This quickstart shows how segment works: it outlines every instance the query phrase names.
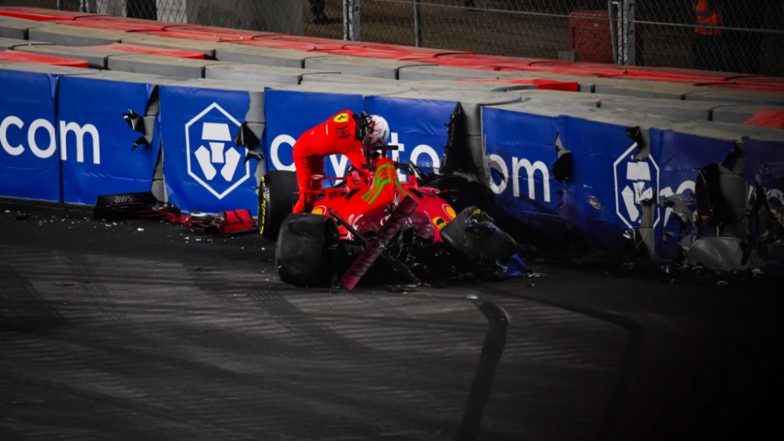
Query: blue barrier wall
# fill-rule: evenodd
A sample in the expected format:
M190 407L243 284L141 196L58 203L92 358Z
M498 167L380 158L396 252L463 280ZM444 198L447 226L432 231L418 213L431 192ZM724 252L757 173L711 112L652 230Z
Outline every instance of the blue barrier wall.
M294 170L291 149L297 138L304 132L340 110L349 109L358 114L363 110L371 114L379 114L387 119L391 130L390 144L398 144L402 149L390 154L397 160L407 162L412 158L427 173L440 165L447 139L449 118L457 103L444 101L405 99L385 97L363 97L359 95L335 94L278 90L268 90L265 94L266 137L264 155L266 159L267 170ZM328 176L342 176L348 163L346 158L339 155L333 155L325 163L325 171ZM412 117L411 108L416 108L416 116Z
M333 114L345 109L358 113L363 110L363 96L357 95L318 93L267 89L265 93L265 115L266 119L264 156L265 160L266 170L294 170L292 148L296 140L303 132L324 121ZM332 155L325 162L326 176L342 176L348 164L348 160L341 155Z
M0 196L58 202L61 201L60 148L58 137L55 100L58 77L50 74L14 71L0 69L0 82L3 86L0 95L0 177Z
M63 149L67 158L63 163L63 197L65 203L94 204L98 195L150 191L154 168L158 155L159 143L155 142L149 147L132 150L132 146L141 134L132 130L122 117L124 112L131 110L144 116L146 106L155 86L150 84L98 80L87 77L67 77L60 78L59 101L60 137L63 141Z
M660 195L667 196L674 194L693 193L697 174L705 165L716 162L721 162L733 148L731 141L708 138L691 134L680 133L670 130L651 129L651 151L660 166L661 186Z
M762 141L744 137L741 141L746 155L747 164L745 174L746 180L750 183L758 183L767 189L772 192L778 191L780 193L784 192L784 142Z
M399 145L398 151L391 152L391 156L397 161L414 163L425 173L432 172L440 167L448 137L448 126L451 115L458 103L454 101L449 101L399 98L384 96L365 97L365 111L371 114L378 114L384 117L390 125L391 134L389 143Z
M143 116L155 86L151 84L0 69L0 80L5 87L0 102L0 196L91 205L98 195L149 190L159 149L163 147L166 190L169 202L186 212L198 211L215 212L236 208L257 209L256 159L245 161L246 150L233 144L247 111L251 110L248 92L172 86L160 86L160 115L151 148L130 149L139 136L122 119L122 114L130 109ZM493 206L523 228L537 228L556 238L571 227L597 249L623 253L631 251L627 233L641 226L643 200L661 200L677 192L691 198L698 170L710 163L721 162L732 149L731 135L712 137L659 129L649 129L650 156L638 159L639 149L626 133L627 126L576 116L547 116L501 107L485 107L482 112L483 135L492 172ZM457 102L354 94L336 94L267 89L263 111L267 122L262 146L267 170L292 169L291 146L301 133L343 108L380 114L389 121L392 133L390 142L403 148L390 154L402 162L412 161L427 171L440 165L447 140L448 124ZM784 204L784 142L743 138L746 164L744 176L749 184L762 184L770 202L778 207ZM681 232L671 209L657 205L653 210L654 236L658 258L676 259ZM573 179L564 183L556 181L551 168L557 158L556 138L573 153ZM348 162L344 157L334 156L327 161L327 174L342 175ZM733 133L737 129L724 127L722 133Z
M558 136L559 118L529 114L519 111L512 111L495 108L485 108L482 112L482 122L486 143L486 153L490 161L491 173L491 189L495 196L495 204L498 209L515 219L525 222L541 223L549 218L560 223L562 197L561 184L551 175L551 167L557 156L555 142Z
M564 145L572 150L574 159L574 181L570 188L574 215L573 222L589 245L608 251L623 253L629 252L631 242L624 237L625 232L639 228L642 221L642 201L656 197L659 191L660 168L652 154L644 160L635 160L640 149L626 134L627 126L595 121L565 115L561 120L561 134ZM654 208L654 227L660 224L660 209Z
M246 148L234 145L234 139L248 110L250 101L248 93L239 91L225 91L185 87L161 86L160 91L160 129L162 146L164 153L164 170L166 189L169 202L186 212L201 211L214 213L235 208L248 208L255 214L257 207L256 184L254 174L258 162L255 158L245 162Z
M694 200L694 192L699 171L705 166L712 163L722 162L729 152L733 151L733 145L731 141L710 138L668 130L651 129L651 149L652 155L660 166L660 186L659 195L661 200L675 194L681 195L681 198L691 204ZM658 230L655 238L656 244L656 255L664 260L676 259L680 252L679 240L684 233L682 224L674 215L673 209L665 206L660 208L661 212L661 226Z

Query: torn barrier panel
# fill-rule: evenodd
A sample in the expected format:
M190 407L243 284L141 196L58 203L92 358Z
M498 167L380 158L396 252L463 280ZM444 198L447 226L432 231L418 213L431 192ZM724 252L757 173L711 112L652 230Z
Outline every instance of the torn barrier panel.
M660 166L653 156L645 154L645 147L628 135L629 126L568 116L561 116L561 141L573 152L573 181L565 190L570 201L572 218L570 220L590 247L618 254L627 254L645 248L650 253L651 229L655 230L660 222L660 211L656 206L656 196L660 190ZM647 225L647 233L642 238L636 235Z
M764 193L764 197L755 196L749 207L750 212L747 224L752 243L757 244L759 256L767 263L769 269L784 273L784 138L780 130L772 130L776 135L769 140L762 140L749 137L741 139L746 161L744 176L749 183L754 186L754 192Z
M746 155L746 169L743 175L750 184L759 184L766 190L769 203L784 208L784 135L780 141L760 140L749 137L745 137L741 139L743 149Z
M66 157L67 147L57 136L58 132L56 125L56 90L59 77L52 74L0 69L0 82L3 86L0 96L0 177L0 196L16 198L61 202L61 162L75 161L75 157Z
M662 260L676 260L680 259L682 237L693 233L691 224L694 220L695 187L701 169L711 163L721 163L734 148L731 140L712 138L670 130L650 129L651 153L659 168L659 181L657 213L661 220L655 236L655 255Z
M131 111L143 115L155 88L152 84L93 79L88 77L62 77L58 95L59 109L59 135L65 148L62 152L63 193L64 203L95 204L99 195L151 191L153 172L158 155L159 143L154 141L149 145L134 149L134 145L141 135L133 130L123 118L124 113Z
M365 98L365 110L370 114L378 114L386 119L390 127L390 134L389 145L398 145L398 150L389 153L395 161L414 164L420 168L423 173L437 172L442 163L444 148L447 143L448 135L448 128L452 114L459 104L455 101L449 101L401 98L382 96L373 96Z
M265 93L265 112L266 122L264 152L266 170L295 170L292 153L293 145L301 134L314 126L323 122L329 117L342 110L347 109L358 114L363 108L363 95L307 92L268 89ZM342 155L330 155L325 162L325 176L343 176L349 163L348 159Z
M766 213L760 211L760 203L764 200L776 219L784 203L784 138L775 131L728 124L704 124L700 125L679 125L670 130L651 130L652 152L661 166L661 188L659 196L662 213L662 234L657 239L656 255L666 260L678 258L682 248L702 236L742 237L754 244L774 232L759 224ZM702 169L706 173L703 184L707 192L702 197L703 204L702 211L710 215L706 225L696 225L697 201L696 189ZM717 170L723 177L711 176L709 166L721 164ZM715 231L717 219L721 219L721 232ZM737 173L740 177L739 182L731 176ZM758 198L760 190L766 196L762 199Z
M259 161L251 157L246 162L247 150L236 145L235 140L245 116L249 112L250 99L248 91L222 90L164 85L160 87L160 133L164 157L164 170L166 191L169 202L186 212L202 211L212 213L241 208L249 209L255 217L257 210L256 180L253 176Z
M501 107L486 107L482 109L482 125L485 137L487 155L490 167L490 188L494 196L493 204L494 210L520 224L521 228L528 232L535 231L538 237L553 241L563 239L569 215L560 211L564 208L562 186L552 172L552 166L558 157L556 144L559 135L558 116L539 115L515 109L505 109Z

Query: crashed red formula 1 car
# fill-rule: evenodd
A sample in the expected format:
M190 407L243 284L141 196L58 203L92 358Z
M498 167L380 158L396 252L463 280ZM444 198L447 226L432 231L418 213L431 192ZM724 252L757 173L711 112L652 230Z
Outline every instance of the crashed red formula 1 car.
M469 274L482 279L503 277L511 261L520 262L516 255L517 244L509 235L497 227L490 216L473 206L465 208L458 214L442 196L441 190L421 184L421 173L412 165L396 163L384 154L395 146L387 146L375 153L369 163L372 178L368 184L348 177L337 185L319 191L311 213L290 214L292 194L296 193L296 180L293 172L275 171L268 173L261 182L259 215L262 236L272 240L277 237L275 259L280 278L285 282L302 286L329 286L338 281L341 287L351 290L369 270L392 275L409 283L440 283ZM402 180L399 171L406 175Z

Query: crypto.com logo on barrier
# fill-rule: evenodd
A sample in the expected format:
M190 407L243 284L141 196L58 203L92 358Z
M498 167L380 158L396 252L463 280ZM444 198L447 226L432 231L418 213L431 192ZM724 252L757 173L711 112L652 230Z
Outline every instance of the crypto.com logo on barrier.
M651 155L643 160L636 159L635 154L639 144L635 143L617 158L613 165L616 213L628 228L640 227L642 219L642 203L651 200L655 200L659 193L660 171L659 167ZM659 223L659 209L655 208L654 212L653 227Z
M234 145L232 135L240 128L241 123L216 103L214 102L185 124L185 131L187 166L188 175L217 198L222 199L251 177L250 164L244 161L245 155L241 148Z

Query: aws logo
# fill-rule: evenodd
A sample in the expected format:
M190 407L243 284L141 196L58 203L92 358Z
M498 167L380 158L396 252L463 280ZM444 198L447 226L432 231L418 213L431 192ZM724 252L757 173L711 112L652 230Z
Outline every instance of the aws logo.
M222 199L251 177L250 164L243 161L245 155L244 148L233 145L232 134L237 132L241 125L239 121L216 103L213 103L185 124L187 171L190 176L218 199Z

